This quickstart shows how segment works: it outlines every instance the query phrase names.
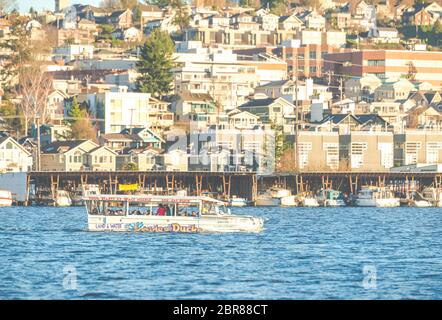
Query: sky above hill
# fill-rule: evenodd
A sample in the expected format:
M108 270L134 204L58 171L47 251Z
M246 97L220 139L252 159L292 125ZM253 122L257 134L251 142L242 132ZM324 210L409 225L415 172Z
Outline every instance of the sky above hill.
M54 10L55 6L55 1L53 0L18 0L17 3L18 3L20 12L28 12L30 7L32 7L37 10L39 11L43 9L45 9ZM100 0L74 0L70 2L72 3L70 4L78 3L85 4L98 5L100 2Z

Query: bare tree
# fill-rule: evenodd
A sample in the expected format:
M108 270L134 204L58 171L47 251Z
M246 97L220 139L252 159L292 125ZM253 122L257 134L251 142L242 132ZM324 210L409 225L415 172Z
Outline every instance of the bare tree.
M21 66L19 69L18 82L16 94L20 101L19 106L24 118L24 122L25 136L28 132L29 123L37 124L39 118L40 123L44 123L48 120L47 103L48 96L52 89L52 78L46 73L42 71L41 64L37 61Z

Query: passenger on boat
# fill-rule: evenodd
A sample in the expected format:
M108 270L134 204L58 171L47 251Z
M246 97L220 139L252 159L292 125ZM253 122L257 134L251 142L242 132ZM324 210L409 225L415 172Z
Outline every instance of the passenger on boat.
M164 204L159 204L159 207L157 211L157 215L160 216L165 216L166 214L166 210L164 206L162 205Z
M170 207L166 204L164 208L165 208L166 217L167 216L171 216L171 211Z

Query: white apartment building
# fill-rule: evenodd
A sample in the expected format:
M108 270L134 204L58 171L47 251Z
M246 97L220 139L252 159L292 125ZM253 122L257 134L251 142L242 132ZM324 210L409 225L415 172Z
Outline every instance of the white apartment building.
M107 134L110 133L118 133L127 128L152 128L161 130L171 127L174 122L173 113L168 110L168 104L153 98L150 94L129 92L104 92L106 93L90 94L87 97L91 111L96 119L101 133Z
M53 55L55 60L64 60L66 64L71 61L76 60L92 59L94 54L94 45L71 44L69 45L54 48Z
M176 61L179 65L175 70L175 94L187 91L196 94L210 94L225 110L232 109L245 102L245 98L253 93L255 87L262 83L284 79L287 74L287 64L280 60L272 57L262 56L246 59L241 58L231 50L215 48L202 48L201 42L190 41L179 46L178 51L175 56Z
M244 102L245 98L253 93L253 88L260 82L256 71L256 67L246 67L238 63L237 55L233 54L231 50L226 50L211 48L197 48L182 52L176 53L176 62L182 66L175 68L175 90L177 94L183 91L188 91L192 93L209 94L220 104L227 109L232 109Z

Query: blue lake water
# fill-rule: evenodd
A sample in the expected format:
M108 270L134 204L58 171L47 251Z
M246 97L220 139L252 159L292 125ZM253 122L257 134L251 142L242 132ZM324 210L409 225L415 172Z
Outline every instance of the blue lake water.
M234 213L260 215L267 218L265 232L258 234L170 234L94 233L86 231L86 215L83 208L16 207L0 209L0 299L355 299L442 299L442 210L438 208L399 208L389 209L367 208L246 208L234 209Z

